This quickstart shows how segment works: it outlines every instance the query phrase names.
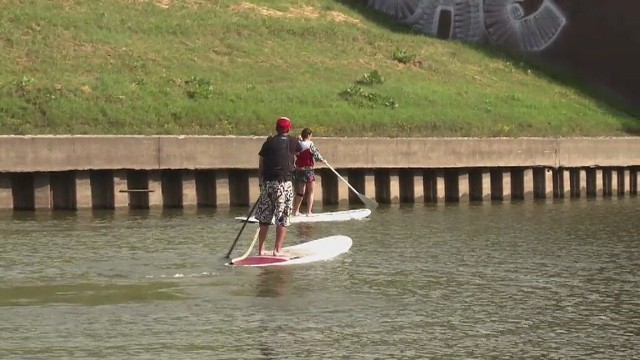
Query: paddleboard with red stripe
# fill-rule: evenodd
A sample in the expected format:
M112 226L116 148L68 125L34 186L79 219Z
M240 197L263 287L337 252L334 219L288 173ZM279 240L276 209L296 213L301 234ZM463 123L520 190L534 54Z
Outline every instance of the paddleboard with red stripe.
M270 266L280 266L300 264L330 260L348 251L352 245L352 239L343 235L335 235L283 248L283 252L289 254L289 257L260 256L250 256L226 265L241 266L259 267Z
M358 220L366 218L371 214L371 210L367 208L360 209L356 209L339 211L330 212L314 213L309 215L303 214L297 216L293 216L289 219L291 223L327 222L336 221ZM254 223L258 222L255 217L251 216L248 220L248 222ZM246 216L235 217L236 220L247 221Z
M232 265L239 266L265 266L272 265L289 260L289 259L285 257L263 256L259 256L250 256L241 260L234 261Z

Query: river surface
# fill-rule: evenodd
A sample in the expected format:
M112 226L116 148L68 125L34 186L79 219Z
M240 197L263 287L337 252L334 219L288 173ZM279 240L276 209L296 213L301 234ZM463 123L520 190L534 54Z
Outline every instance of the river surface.
M351 251L331 261L278 268L235 268L224 265L224 257L242 226L232 217L246 214L249 208L96 212L0 212L0 359L58 359L67 358L138 359L612 359L640 358L640 198L486 204L422 205L379 207L367 220L336 223L292 224L286 245L335 234L349 235L354 241ZM238 256L248 248L256 225L247 225L233 255ZM316 211L346 209L317 207Z

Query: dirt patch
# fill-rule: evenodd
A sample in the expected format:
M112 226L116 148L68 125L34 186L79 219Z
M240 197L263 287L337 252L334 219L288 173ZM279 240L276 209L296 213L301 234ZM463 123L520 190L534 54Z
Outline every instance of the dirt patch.
M349 16L339 12L335 11L330 11L332 12L328 12L328 15L331 20L337 22L344 22L356 24L360 25L360 20L350 17Z
M93 91L89 86L85 85L80 88L80 89L82 93L86 95L90 95Z
M169 8L172 2L171 0L126 0L126 2L134 3L135 4L151 2L162 8L166 9Z
M326 17L330 20L336 22L343 22L356 24L360 24L359 20L348 16L337 11L324 12L310 6L304 6L296 8L289 8L286 12L273 9L265 6L261 6L250 3L245 2L231 7L231 11L242 12L250 12L262 15L263 16L289 18L295 18L316 19L322 17Z
M125 0L126 2L135 3L146 3L150 2L164 9L168 9L169 8L176 3L178 3L194 7L204 4L204 0L182 0L178 1L170 0Z
M249 12L265 16L287 18L294 18L317 19L323 17L335 22L342 23L349 23L359 25L361 24L360 20L356 19L337 11L321 11L311 6L291 7L286 11L281 11L271 8L254 4L248 2L244 2L230 7L231 10L237 12ZM204 0L123 0L123 1L136 4L145 3L152 3L164 9L168 9L177 4L192 6L197 7L207 2Z

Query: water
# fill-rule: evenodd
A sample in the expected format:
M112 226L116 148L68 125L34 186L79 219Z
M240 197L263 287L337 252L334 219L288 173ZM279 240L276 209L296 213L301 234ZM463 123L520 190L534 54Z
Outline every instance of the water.
M628 359L640 357L640 227L638 223L640 198L624 198L611 200L442 205L389 206L376 210L368 220L337 223L296 224L291 226L286 245L327 235L346 234L355 240L351 252L332 261L299 266L267 269L226 267L223 258L241 227L232 217L246 214L247 209L148 211L21 213L0 213L0 359L104 358L109 359L280 359L504 359L525 358ZM240 255L250 243L254 227L247 226L233 255Z

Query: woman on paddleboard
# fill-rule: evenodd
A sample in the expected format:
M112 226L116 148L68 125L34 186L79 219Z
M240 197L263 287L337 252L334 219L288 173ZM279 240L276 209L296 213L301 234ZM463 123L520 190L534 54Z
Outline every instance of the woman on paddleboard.
M294 168L295 155L302 150L300 143L297 138L290 136L289 132L292 126L290 119L281 116L276 123L277 135L268 137L263 144L259 153L259 172L261 193L257 207L255 217L259 222L259 244L258 255L266 255L265 242L269 227L273 220L276 227L276 237L273 256L286 256L282 251L293 208L293 192L292 179Z
M324 162L324 158L320 154L311 139L313 131L309 128L304 128L301 133L300 142L302 151L298 153L296 157L294 177L296 186L296 193L294 205L294 216L300 215L300 208L303 198L306 199L306 214L311 216L312 212L315 177L314 169L315 161L319 161Z

